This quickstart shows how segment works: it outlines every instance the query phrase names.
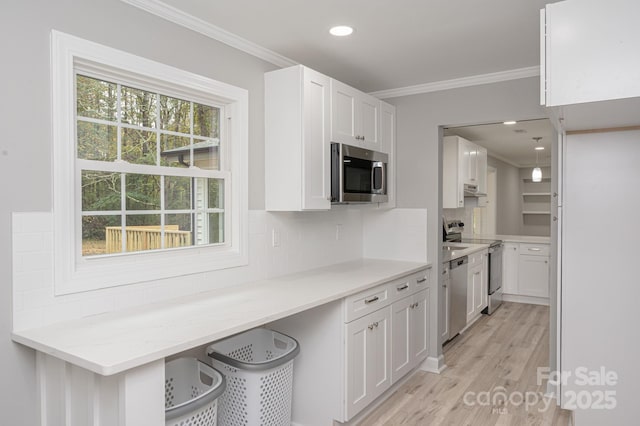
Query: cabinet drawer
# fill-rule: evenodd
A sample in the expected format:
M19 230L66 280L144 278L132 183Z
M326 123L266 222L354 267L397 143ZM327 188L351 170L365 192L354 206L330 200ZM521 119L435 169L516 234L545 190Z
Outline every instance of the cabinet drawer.
M430 283L431 269L432 268L428 268L428 269L420 271L412 275L412 282L414 285L414 292L420 291L428 287Z
M428 287L430 280L430 268L414 273L393 281L389 283L390 298L391 302L394 302L424 289Z
M549 244L540 244L524 243L520 243L520 255L530 255L549 256Z
M392 288L396 291L395 287L391 287L392 283L387 283L348 297L344 299L345 318L345 322L348 323L352 321L377 310L389 304L391 295L390 288Z

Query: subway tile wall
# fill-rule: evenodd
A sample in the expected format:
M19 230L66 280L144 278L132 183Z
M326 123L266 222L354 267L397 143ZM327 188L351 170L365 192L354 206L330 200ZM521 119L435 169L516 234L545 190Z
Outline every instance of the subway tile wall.
M327 212L275 213L254 210L249 212L249 266L189 275L156 281L59 296L54 296L53 269L53 216L51 212L13 213L13 330L32 328L83 317L161 301L181 296L302 271L335 263L357 259L363 257L363 211L356 209L338 208ZM274 230L279 236L279 247L272 247L272 234Z

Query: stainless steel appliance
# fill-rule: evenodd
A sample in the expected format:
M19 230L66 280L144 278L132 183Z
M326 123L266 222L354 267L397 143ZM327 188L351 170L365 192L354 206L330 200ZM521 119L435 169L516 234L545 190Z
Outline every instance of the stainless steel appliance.
M469 257L465 256L451 261L449 267L450 291L450 304L449 327L449 339L454 337L466 326L467 302L467 280L468 258Z
M450 332L449 324L450 322L450 275L449 271L450 261L442 262L441 289L443 293L443 297L441 299L441 303L439 313L439 327L443 343L449 340Z
M375 151L338 143L331 143L331 203L371 203L388 201L387 188L387 178L386 174L389 155Z

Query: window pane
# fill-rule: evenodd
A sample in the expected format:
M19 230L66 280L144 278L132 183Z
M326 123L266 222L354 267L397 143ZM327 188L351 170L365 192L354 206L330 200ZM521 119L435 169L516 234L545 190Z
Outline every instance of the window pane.
M192 246L192 228L191 224L192 216L191 214L169 214L165 216L165 248L171 248L187 246Z
M220 170L219 157L219 139L209 139L207 140L196 140L193 146L194 154L194 165L202 169L211 170Z
M191 132L191 117L190 113L191 103L187 101L182 100L166 96L160 96L160 121L161 129L188 134Z
M81 159L104 161L113 161L117 159L117 127L115 126L91 123L78 121L77 126L77 157Z
M123 128L121 139L122 146L121 150L122 159L131 163L142 164L156 165L157 152L156 143L157 135L155 132L136 129Z
M117 215L109 216L86 216L82 217L82 256L90 256L114 253L120 253L122 250L122 237L121 216Z
M126 218L126 252L132 252L150 250L154 250L162 248L162 239L160 221L160 215L128 215Z
M82 211L98 211L121 210L121 177L120 173L83 170L81 176Z
M206 105L194 103L193 105L194 113L194 123L193 134L209 138L219 138L219 125L220 109Z
M156 127L156 95L153 93L124 86L121 86L121 104L122 122L134 125L146 127Z
M188 177L180 177L166 176L164 180L165 184L165 210L179 210L190 209L192 196L191 189L191 182L192 178Z
M190 163L190 137L184 137L161 134L161 165L173 167L189 167Z
M224 213L208 213L209 239L208 243L212 244L224 242Z
M77 116L113 121L117 121L117 85L112 83L78 75L76 81L77 111Z
M208 188L208 204L207 208L217 208L224 209L224 180L220 179L207 179Z
M154 175L126 174L126 210L160 210L160 177Z

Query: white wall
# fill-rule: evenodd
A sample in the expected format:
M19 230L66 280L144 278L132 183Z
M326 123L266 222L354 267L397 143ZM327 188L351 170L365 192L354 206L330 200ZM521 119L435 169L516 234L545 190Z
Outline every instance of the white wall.
M174 296L177 290L191 292L321 265L360 256L362 251L361 212L342 211L304 215L270 214L260 210L264 209L264 146L263 73L277 67L268 63L141 11L118 0L67 0L29 1L4 3L0 17L0 41L4 58L0 81L3 101L0 105L4 136L0 141L0 310L0 357L3 363L0 373L0 423L15 426L31 426L37 423L34 352L10 341L12 314L16 314L16 327L25 327L104 311ZM209 274L204 274L54 299L50 280L51 232L51 116L49 70L49 38L52 28L67 33L244 88L249 91L249 202L251 223L250 266ZM281 247L269 247L271 228L281 230ZM335 240L335 224L342 224L342 240ZM12 212L45 212L18 215L12 230ZM16 297L12 304L12 289L15 285Z
M497 169L496 217L497 219L496 233L504 235L517 235L521 232L520 228L521 218L520 212L521 208L520 178L519 169L493 157L488 156L488 165Z

